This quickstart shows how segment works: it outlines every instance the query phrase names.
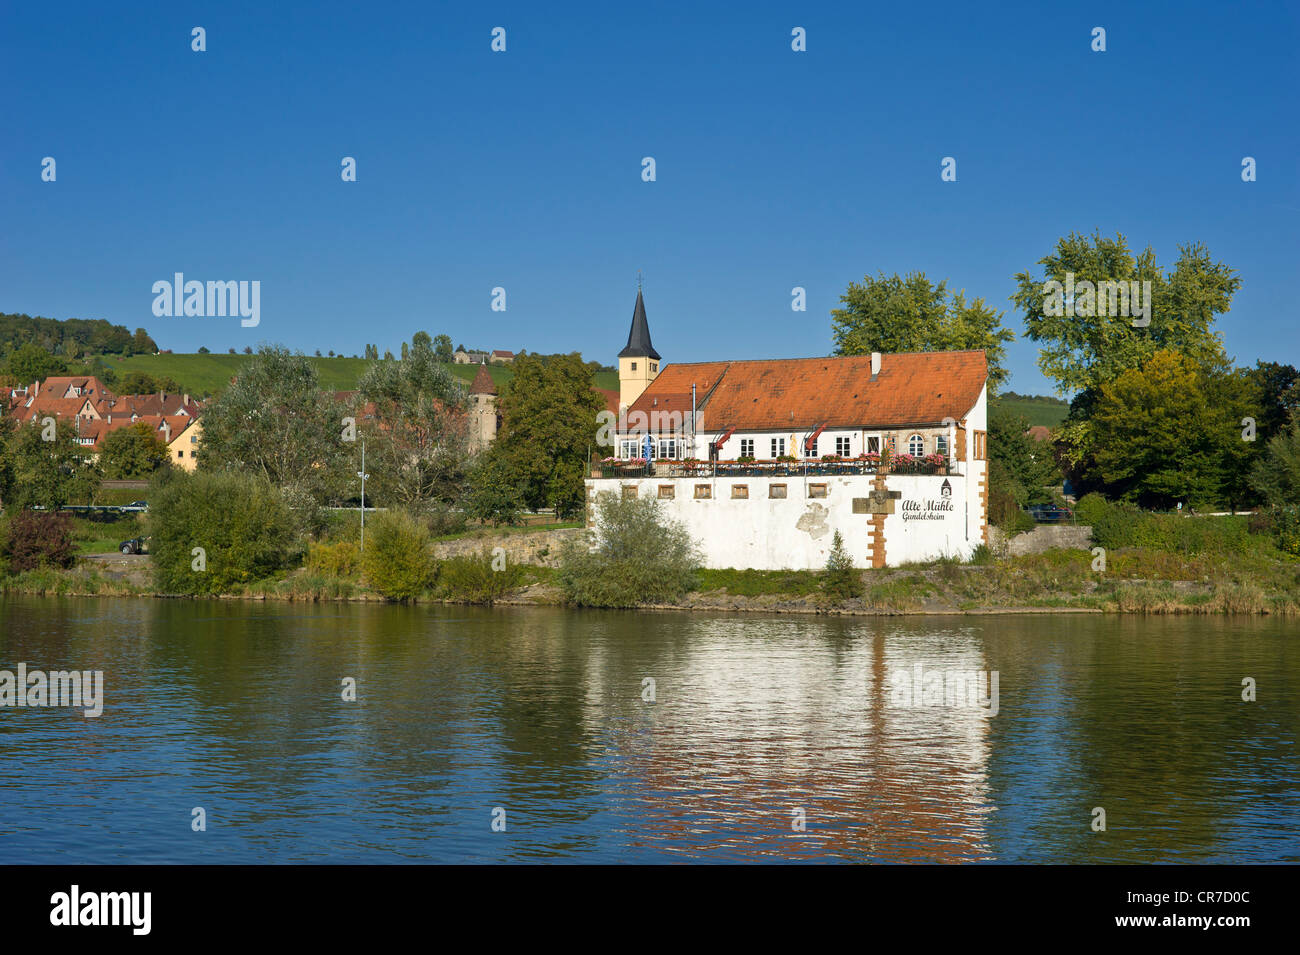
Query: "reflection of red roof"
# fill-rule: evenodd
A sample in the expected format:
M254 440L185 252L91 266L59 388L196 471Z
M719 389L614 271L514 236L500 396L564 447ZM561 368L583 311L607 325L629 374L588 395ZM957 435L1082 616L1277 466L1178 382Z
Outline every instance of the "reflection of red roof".
M733 427L743 430L805 429L819 426L884 427L939 424L948 416L961 422L976 403L988 377L984 351L883 354L878 379L871 380L871 355L666 365L627 412L691 412L691 384L696 384L696 405L711 429Z

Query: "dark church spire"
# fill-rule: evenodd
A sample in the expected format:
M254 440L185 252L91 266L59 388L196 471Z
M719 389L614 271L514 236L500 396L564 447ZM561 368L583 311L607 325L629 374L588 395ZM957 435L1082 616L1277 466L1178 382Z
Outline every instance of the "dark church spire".
M618 357L644 357L660 361L660 356L652 345L641 291L639 287L628 341L626 347L619 353Z

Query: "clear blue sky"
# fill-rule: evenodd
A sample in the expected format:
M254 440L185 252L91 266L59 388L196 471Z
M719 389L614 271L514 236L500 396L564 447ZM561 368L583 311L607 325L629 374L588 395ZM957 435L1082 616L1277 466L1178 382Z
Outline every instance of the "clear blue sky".
M847 283L868 273L922 270L995 304L1018 333L1012 275L1035 264L1068 231L1122 233L1171 265L1180 243L1202 240L1245 281L1221 327L1238 362L1267 358L1300 364L1295 286L1300 216L1295 4L998 4L967 12L946 4L678 4L170 3L5 3L0 23L0 310L146 326L163 348L223 350L268 340L307 350L393 348L421 328L471 347L571 351L610 363L625 340L641 269L653 339L667 361L815 355L830 351L830 312ZM189 278L260 280L262 325L244 330L234 318L154 318L151 285L181 270ZM1011 346L1012 390L1047 391L1031 341ZM958 159L958 182L940 182L941 157ZM790 289L808 288L807 313L790 311ZM358 182L340 181L341 157L357 158ZM191 27L207 28L207 53L190 51ZM806 27L808 52L791 52L791 27ZM40 182L42 157L56 157L58 182ZM1090 51L1092 27L1107 28L1107 53ZM1241 182L1240 161L1257 158L1258 182ZM507 312L489 310L493 286L507 289ZM641 181L641 157L657 159L657 182ZM506 53L489 50L494 26L507 28Z

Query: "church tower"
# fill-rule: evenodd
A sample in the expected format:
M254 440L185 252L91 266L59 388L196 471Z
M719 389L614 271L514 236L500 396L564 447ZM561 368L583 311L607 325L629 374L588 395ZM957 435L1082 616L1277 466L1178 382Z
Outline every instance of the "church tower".
M642 394L659 372L661 358L652 345L641 290L639 286L632 322L626 347L619 354L620 408L628 407Z

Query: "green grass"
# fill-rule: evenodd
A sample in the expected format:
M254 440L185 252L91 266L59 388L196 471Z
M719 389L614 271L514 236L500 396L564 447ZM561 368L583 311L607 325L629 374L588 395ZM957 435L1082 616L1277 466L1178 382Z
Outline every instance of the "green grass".
M117 372L119 379L130 371L141 371L159 377L171 377L179 383L184 391L193 395L210 396L224 389L250 355L210 354L176 354L138 355L127 357L105 356L104 361ZM370 362L363 358L310 356L324 388L334 391L354 390ZM476 375L479 366L450 364L449 371L460 381L469 384ZM498 389L510 379L513 373L509 366L491 364L487 369ZM595 376L597 387L618 390L618 377L616 372L600 372Z
M1065 419L1069 409L1068 404L1057 399L1040 397L1012 398L997 397L990 400L990 413L997 408L1025 416L1031 427L1039 425L1053 427Z
M121 542L140 535L142 531L142 524L134 515L110 520L92 520L81 517L72 517L73 538L78 554L106 553L116 551Z
M791 596L807 596L819 593L821 588L821 573L812 571L778 571L715 569L706 569L697 571L697 590L702 592L722 590L733 596L756 596L772 594Z

